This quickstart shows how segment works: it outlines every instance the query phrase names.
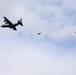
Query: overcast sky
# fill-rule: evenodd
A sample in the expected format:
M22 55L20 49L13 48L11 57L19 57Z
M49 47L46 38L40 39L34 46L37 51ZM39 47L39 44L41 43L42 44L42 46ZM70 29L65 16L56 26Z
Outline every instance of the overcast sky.
M23 27L19 26L17 27L17 31L13 31L12 29L4 28L0 28L0 75L76 75L76 33L75 35L76 29L76 0L0 0L0 25L2 25L5 23L3 22L4 18L2 17L6 16L11 22L16 23L21 17L24 25ZM42 33L39 35L36 34L40 32Z

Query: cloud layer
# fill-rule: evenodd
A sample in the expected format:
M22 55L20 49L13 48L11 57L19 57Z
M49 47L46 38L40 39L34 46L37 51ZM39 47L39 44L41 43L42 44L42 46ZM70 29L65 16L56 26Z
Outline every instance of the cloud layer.
M75 68L76 70L75 62L76 64L76 54L75 56L76 52L75 51L71 52L73 51L65 51L68 49L63 49L59 47L53 46L54 45L49 46L48 44L44 43L41 44L40 42L39 44L34 42L33 43L31 42L21 43L21 41L17 40L16 41L12 40L13 41L9 40L11 41L6 41L0 44L0 74L3 75L7 75L5 74L11 75L9 74L14 75L12 74L17 75L15 74L22 75L20 74L26 75L24 74L29 75L37 75L35 74L40 75L38 74L42 75L46 75L46 74L50 75L50 74L54 75L58 74L56 75L71 75L71 74L75 75L76 73ZM46 47L43 46L47 45L46 46ZM62 51L59 50L61 49Z

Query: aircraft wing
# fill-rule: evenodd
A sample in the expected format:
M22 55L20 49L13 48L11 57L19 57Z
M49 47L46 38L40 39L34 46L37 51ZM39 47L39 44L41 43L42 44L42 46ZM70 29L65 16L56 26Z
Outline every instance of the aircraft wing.
M13 30L17 30L14 26Z
M10 25L3 25L0 27L10 27Z
M6 24L13 25L11 21L9 21L5 16L4 18L5 20L4 21Z

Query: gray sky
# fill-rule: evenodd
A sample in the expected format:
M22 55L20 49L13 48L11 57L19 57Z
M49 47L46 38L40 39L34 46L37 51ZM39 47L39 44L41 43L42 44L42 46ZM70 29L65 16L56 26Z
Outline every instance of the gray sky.
M76 1L74 0L5 0L0 0L0 25L2 25L4 24L3 19L4 21L3 17L6 16L10 21L14 23L21 18L22 18L24 27L19 26L17 27L17 31L12 31L11 29L5 28L7 29L0 28L0 75L76 75L76 33L75 35L76 27ZM36 34L40 32L41 32L41 36ZM32 38L31 36L32 34Z

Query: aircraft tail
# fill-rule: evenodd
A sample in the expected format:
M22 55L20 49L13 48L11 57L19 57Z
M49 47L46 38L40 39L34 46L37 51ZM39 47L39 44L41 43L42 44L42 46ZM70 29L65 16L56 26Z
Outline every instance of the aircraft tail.
M23 26L22 21L22 17L19 21L18 19L18 23L22 26Z

